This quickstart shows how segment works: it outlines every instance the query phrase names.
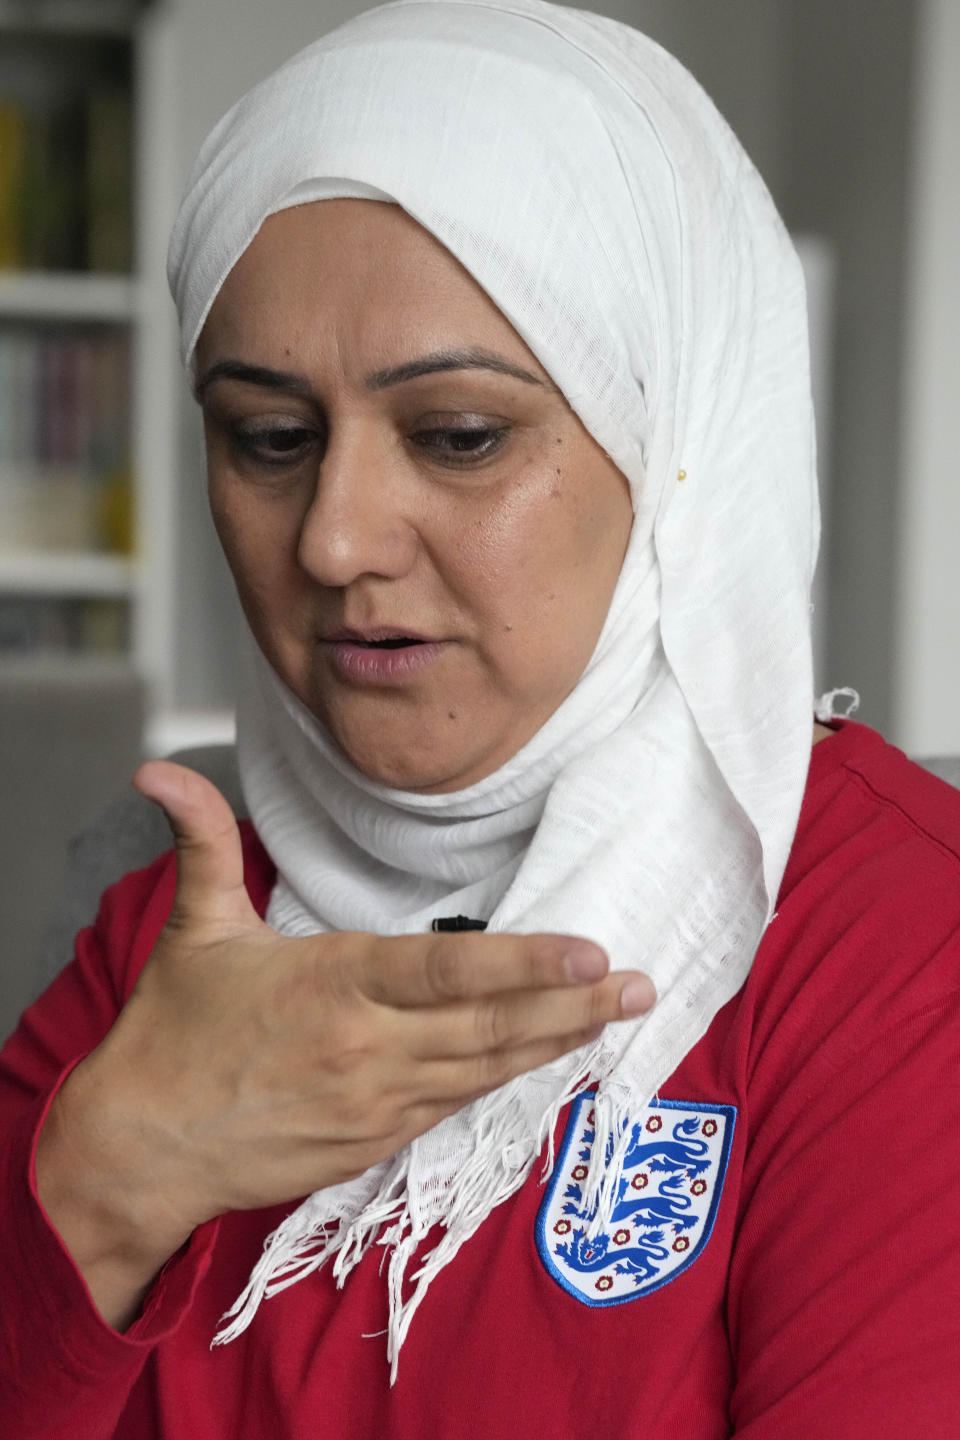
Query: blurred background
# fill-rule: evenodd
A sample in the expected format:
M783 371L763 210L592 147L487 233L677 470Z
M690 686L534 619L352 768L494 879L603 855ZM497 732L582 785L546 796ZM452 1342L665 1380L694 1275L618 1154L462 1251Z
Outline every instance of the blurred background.
M166 238L187 169L209 126L249 85L319 34L367 6L353 0L0 0L0 1037L37 987L40 947L60 894L66 841L126 780L139 758L231 738L240 618L205 509L200 423L181 374L163 268ZM816 599L818 688L852 685L862 696L859 716L915 755L960 753L960 467L960 0L598 0L595 8L642 28L676 54L703 83L752 155L798 243L808 276L825 529ZM776 436L770 454L771 483L776 483Z

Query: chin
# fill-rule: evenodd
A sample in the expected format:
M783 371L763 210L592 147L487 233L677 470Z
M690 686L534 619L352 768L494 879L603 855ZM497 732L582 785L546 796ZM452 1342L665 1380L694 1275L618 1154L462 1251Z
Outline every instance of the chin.
M436 748L424 749L422 742L411 750L394 749L392 753L385 753L383 747L376 743L358 746L355 742L347 743L332 729L331 736L338 747L355 768L372 781L390 788L419 793L445 793L465 788L488 773L476 757L438 753Z
M302 686L299 697L322 725L341 753L368 779L391 789L422 793L448 793L467 788L497 770L526 740L525 734L515 746L501 728L496 732L499 744L481 743L492 726L484 706L461 705L457 716L451 716L446 698L439 705L410 696L341 695Z
M371 780L392 789L423 793L439 793L456 790L470 783L459 778L461 771L438 764L435 757L429 762L418 763L407 758L397 758L385 757L379 753L372 755L367 753L357 754L344 749L346 756L359 771Z

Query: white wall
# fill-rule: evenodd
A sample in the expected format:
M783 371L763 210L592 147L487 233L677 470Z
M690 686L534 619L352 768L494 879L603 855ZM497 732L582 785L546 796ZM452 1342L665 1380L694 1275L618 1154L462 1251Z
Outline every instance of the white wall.
M905 417L903 479L899 508L900 550L896 659L897 731L902 745L917 754L960 753L960 4L955 0L923 0L917 70L914 163L908 259L908 313L904 398Z
M774 194L779 192L784 175L785 147L789 122L783 102L783 74L786 61L786 15L794 0L596 0L580 5L635 25L680 59L711 96L745 147Z
M180 157L185 172L210 127L230 105L296 51L346 19L371 6L357 0L265 0L165 0L175 18L182 91L177 105Z
M790 121L785 141L787 182L781 200L788 224L829 237L837 255L830 526L820 555L829 593L829 634L823 679L827 687L854 685L862 695L861 717L896 739L893 653L898 545L896 514L901 481L902 347L904 316L904 244L908 198L909 144L916 7L910 0L792 0L788 7L783 102Z

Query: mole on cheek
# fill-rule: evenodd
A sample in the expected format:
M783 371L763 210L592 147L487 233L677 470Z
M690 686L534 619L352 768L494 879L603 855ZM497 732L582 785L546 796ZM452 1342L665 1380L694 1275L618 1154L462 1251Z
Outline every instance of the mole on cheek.
M448 717L451 721L455 721L457 717L457 712L454 710L449 710L448 713Z

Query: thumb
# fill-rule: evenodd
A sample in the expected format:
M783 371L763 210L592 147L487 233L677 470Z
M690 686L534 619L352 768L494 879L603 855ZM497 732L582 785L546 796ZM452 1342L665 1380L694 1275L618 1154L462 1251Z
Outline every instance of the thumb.
M245 888L242 847L238 825L229 804L213 783L197 772L173 762L158 760L141 765L131 780L135 790L163 808L172 831L177 855L177 888L171 919L180 925L197 922L262 925Z

